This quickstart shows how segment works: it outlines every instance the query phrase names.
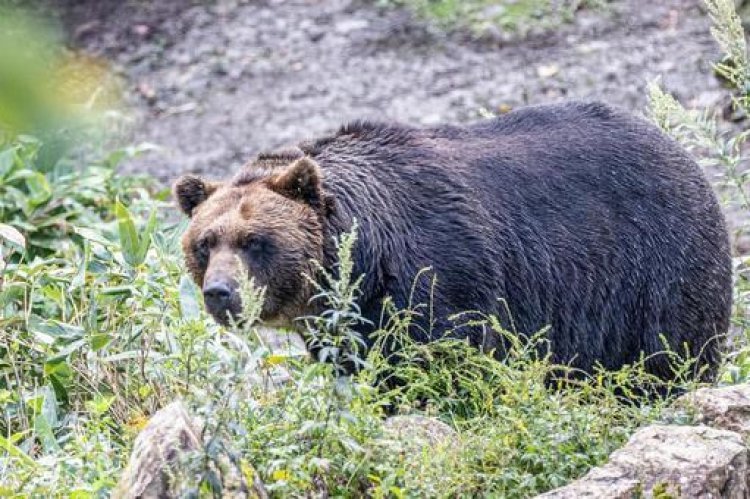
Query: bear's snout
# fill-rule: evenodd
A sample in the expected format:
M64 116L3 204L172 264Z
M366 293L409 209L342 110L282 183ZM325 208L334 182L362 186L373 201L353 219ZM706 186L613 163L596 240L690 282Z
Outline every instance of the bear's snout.
M218 278L205 282L202 290L206 307L209 313L219 322L226 325L230 316L234 316L235 319L240 310L240 300L236 283L230 279Z

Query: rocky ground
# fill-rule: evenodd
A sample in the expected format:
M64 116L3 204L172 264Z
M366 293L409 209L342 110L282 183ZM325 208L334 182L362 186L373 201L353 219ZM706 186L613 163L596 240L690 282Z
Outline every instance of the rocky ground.
M605 11L580 10L573 21L551 32L520 39L499 32L478 38L466 30L446 33L400 8L380 8L375 0L261 0L171 1L57 0L57 6L72 44L112 62L123 75L135 121L133 140L157 143L163 149L126 165L129 171L146 171L167 182L187 170L220 177L262 150L318 135L356 118L398 120L410 123L460 122L478 119L482 108L494 112L526 104L575 99L599 99L637 111L644 110L646 83L660 76L664 86L686 104L711 104L722 94L709 66L720 54L709 32L709 21L699 7L700 0L614 0Z

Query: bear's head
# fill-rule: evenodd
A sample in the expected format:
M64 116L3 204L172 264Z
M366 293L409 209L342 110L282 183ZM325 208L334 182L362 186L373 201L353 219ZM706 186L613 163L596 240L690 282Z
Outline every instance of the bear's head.
M267 288L261 318L267 324L288 327L295 318L305 315L312 290L305 274L312 276L315 269L313 261L321 261L323 253L323 222L331 205L322 192L320 167L308 157L297 157L290 160L251 165L230 182L213 182L191 175L181 177L174 185L174 193L180 207L191 219L182 241L187 267L194 280L202 290L206 308L219 323L227 324L230 316L237 317L242 305L239 290L240 278L252 278L255 284Z

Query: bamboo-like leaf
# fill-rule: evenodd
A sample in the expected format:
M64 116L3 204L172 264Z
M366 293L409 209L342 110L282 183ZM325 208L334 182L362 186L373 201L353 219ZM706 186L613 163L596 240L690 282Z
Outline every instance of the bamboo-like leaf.
M200 310L199 299L197 293L197 288L190 278L184 274L180 279L179 288L179 301L182 318L186 320L191 320L198 319L200 315Z
M0 223L0 239L8 242L15 246L21 250L25 249L26 245L26 241L23 235L14 227L6 224Z
M156 211L154 208L150 214L147 224L143 233L140 237L138 248L138 258L142 263L145 259L152 241L152 235L156 227Z
M128 209L118 200L115 204L115 214L117 218L118 226L118 233L120 241L122 253L127 263L133 267L137 266L144 261L140 256L140 242L133 219Z
M0 448L9 454L9 455L18 459L26 465L31 467L36 468L37 466L36 462L24 452L10 441L1 435L0 436Z

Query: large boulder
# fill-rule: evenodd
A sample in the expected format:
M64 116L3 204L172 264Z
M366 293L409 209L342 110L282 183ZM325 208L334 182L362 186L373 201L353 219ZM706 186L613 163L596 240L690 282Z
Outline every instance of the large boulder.
M436 496L441 490L447 490L454 485L451 478L442 471L447 467L456 466L462 447L459 436L453 428L436 418L413 414L390 417L383 422L382 434L371 442L369 451L374 461L380 463L388 463L403 470L400 487L406 496L411 496L418 490L433 490ZM375 488L366 492L363 496L382 496L382 491Z
M697 422L717 428L738 432L747 440L750 435L750 384L742 384L719 388L703 388L687 394L683 396L675 402L675 407L686 410L696 418Z
M400 442L410 450L419 452L424 448L433 448L441 446L456 444L458 438L455 430L445 423L435 418L418 415L401 415L388 418L384 423L384 439Z
M188 490L184 488L196 479L196 470L189 465L189 457L202 449L203 424L201 420L192 416L181 402L177 401L164 407L152 417L136 439L130 459L112 497L123 499L181 497ZM267 498L267 493L250 465L239 463L225 452L210 464L212 474L220 479L222 497L231 498Z
M748 451L738 433L707 427L654 425L642 429L635 433L624 447L611 455L608 463L592 470L582 478L566 486L539 496L547 499L610 498L623 498L664 496L692 498L723 498L738 499L750 496L748 481Z

